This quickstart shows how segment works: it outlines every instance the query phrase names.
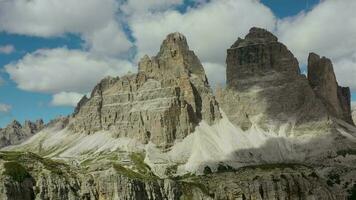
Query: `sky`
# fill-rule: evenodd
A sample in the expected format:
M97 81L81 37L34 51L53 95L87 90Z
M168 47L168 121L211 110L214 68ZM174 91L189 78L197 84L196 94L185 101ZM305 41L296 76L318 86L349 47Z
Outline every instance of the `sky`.
M351 88L354 100L356 103L356 14L356 1L352 0L194 0L25 0L0 0L0 128L15 119L19 121L42 119L48 121L58 116L71 114L76 104L82 96L89 93L98 81L107 76L121 76L128 72L136 72L139 59L146 54L152 56L156 54L162 41L168 33L179 31L186 36L191 49L196 53L203 63L211 85L221 84L225 83L225 65L226 49L239 37L243 37L251 27L256 26L270 30L290 49L297 58L303 72L309 52L314 52L332 59L339 84Z

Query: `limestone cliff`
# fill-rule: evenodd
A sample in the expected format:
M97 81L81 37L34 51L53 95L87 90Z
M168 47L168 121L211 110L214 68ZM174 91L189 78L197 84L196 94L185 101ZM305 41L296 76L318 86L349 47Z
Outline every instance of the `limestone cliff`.
M267 130L279 132L281 124L289 124L282 130L289 134L293 132L297 134L307 133L306 127L318 127L321 131L328 120L328 113L324 106L316 96L310 86L305 76L300 73L297 59L293 55L273 34L263 29L253 27L244 39L239 38L227 51L227 69L226 73L227 79L227 89L217 92L218 101L232 122L245 129L249 129L253 123Z
M193 51L189 50L186 39L181 33L174 33L167 36L163 43L157 56L150 58L146 56L140 60L138 74L129 75L119 78L115 78L109 77L101 81L94 89L89 99L83 98L76 109L73 122L70 126L74 132L85 132L89 134L101 130L110 130L118 137L127 137L137 139L145 143L150 141L163 147L171 146L175 140L182 139L192 132L201 120L204 120L211 124L216 120L220 118L219 108L207 80L203 67Z
M320 98L328 110L331 115L343 120L353 125L351 114L351 93L349 87L342 87L338 85L331 60L324 57L320 58L320 56L314 53L310 53L308 59L308 79L311 86L315 92L318 98Z

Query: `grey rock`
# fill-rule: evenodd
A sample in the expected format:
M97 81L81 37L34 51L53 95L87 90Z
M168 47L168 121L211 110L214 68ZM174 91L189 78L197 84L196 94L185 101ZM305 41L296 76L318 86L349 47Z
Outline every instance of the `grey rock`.
M249 129L253 123L266 130L271 130L278 133L283 123L288 125L282 130L289 134L293 132L296 134L305 134L309 132L308 127L314 127L321 132L324 132L329 123L329 116L325 107L316 96L310 86L305 76L300 73L297 59L293 55L273 34L263 29L253 27L244 39L239 38L227 51L227 69L226 73L227 77L227 88L217 91L217 98L220 105L232 122L244 129Z
M192 132L201 120L205 120L210 124L214 123L220 116L218 104L213 95L205 74L203 67L193 51L189 50L186 39L181 33L174 33L167 36L163 43L157 56L150 58L146 56L142 58L139 64L138 74L127 75L120 78L109 77L102 80L94 89L89 99L83 98L76 109L73 122L69 127L75 132L84 132L89 134L101 130L109 130L114 133L117 137L128 137L136 139L144 143L151 142L163 147L169 147L178 139L182 139Z
M330 200L345 199L347 194L338 187L329 187L325 179L321 177L311 168L299 165L289 164L263 165L243 168L235 171L208 174L201 176L190 176L173 179L162 179L152 176L144 176L127 168L122 167L109 167L94 171L78 170L59 162L41 158L33 154L15 153L0 153L0 166L7 162L15 162L22 166L24 171L30 177L17 180L7 172L8 168L0 168L0 198L5 200L22 199L39 199L78 200L82 199L93 200L103 199L108 200L119 200L123 199L132 200L148 199L157 200L168 200L191 199L203 200L240 199L264 199L268 200L283 199L317 199Z
M36 122L26 121L25 121L24 125L21 125L18 121L14 120L13 122L9 124L6 128L2 129L0 129L0 148L11 145L16 144L18 144L28 138L32 136L44 128L44 124L43 120L37 120Z
M308 79L311 86L316 94L318 98L320 98L326 107L329 113L336 118L341 119L353 125L353 122L351 116L351 96L350 89L346 87L342 87L338 85L336 78L331 60L327 58L320 56L314 53L310 53L308 59Z

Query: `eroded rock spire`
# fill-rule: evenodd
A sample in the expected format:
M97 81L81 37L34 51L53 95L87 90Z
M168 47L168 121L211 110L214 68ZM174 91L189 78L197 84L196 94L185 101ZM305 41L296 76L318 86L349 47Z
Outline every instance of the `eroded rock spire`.
M316 94L318 98L320 98L325 105L331 115L335 117L343 120L351 124L353 124L351 113L351 93L349 87L342 87L338 85L336 78L331 60L325 57L321 57L314 53L310 53L308 59L308 79L311 86Z
M109 130L118 137L128 137L133 138L145 143L152 142L163 147L169 147L178 139L182 139L194 131L196 126L203 120L211 124L220 118L219 108L208 82L202 65L194 52L190 50L185 37L179 33L173 33L168 35L162 44L158 54L152 57L144 56L139 63L138 74L129 75L119 78L107 78L102 80L94 89L90 98L81 100L76 110L74 120L69 127L76 132L92 133L102 130Z

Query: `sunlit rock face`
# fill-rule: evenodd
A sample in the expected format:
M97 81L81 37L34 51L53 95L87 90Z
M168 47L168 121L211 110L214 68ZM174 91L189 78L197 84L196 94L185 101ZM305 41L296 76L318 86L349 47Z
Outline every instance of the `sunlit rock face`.
M311 86L315 92L318 98L321 99L330 114L335 117L343 120L353 125L351 114L351 93L349 87L342 87L338 85L336 78L331 60L327 58L320 56L314 53L310 53L308 59L308 79Z
M227 89L216 92L220 105L233 123L246 129L250 128L254 123L266 130L272 130L278 133L280 130L286 133L290 133L294 131L297 134L307 133L307 127L314 127L322 132L325 129L329 116L325 107L317 97L310 86L306 77L300 73L297 59L293 55L273 34L263 29L253 27L244 39L239 38L227 51L227 70L226 74L227 78Z
M186 39L182 34L178 33L169 34L163 42L157 56L152 57L144 56L139 63L138 73L118 78L113 78L109 77L101 81L94 89L89 99L83 99L78 106L74 117L74 121L70 126L73 131L78 132L93 133L100 130L110 130L118 137L127 137L137 139L145 143L150 141L160 146L165 147L171 146L176 139L182 139L192 132L202 119L211 124L220 118L219 108L207 80L203 67L194 52L189 49Z

